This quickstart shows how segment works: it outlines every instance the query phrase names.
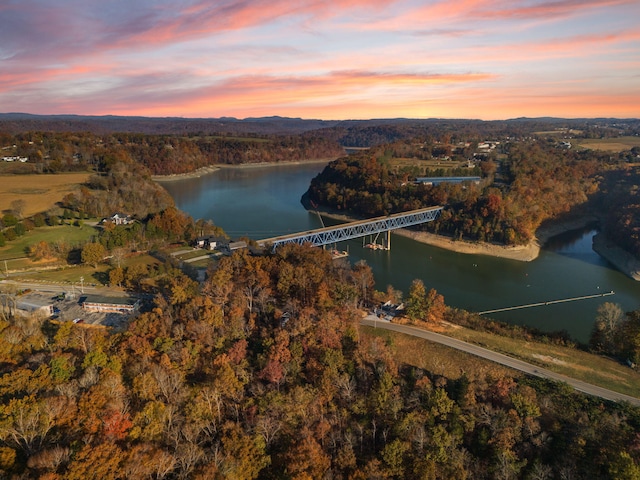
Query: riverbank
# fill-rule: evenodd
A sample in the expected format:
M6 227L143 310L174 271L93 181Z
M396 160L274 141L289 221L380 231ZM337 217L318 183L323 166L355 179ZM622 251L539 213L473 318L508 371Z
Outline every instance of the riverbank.
M472 242L461 240L454 240L450 237L424 232L420 232L404 229L400 229L393 232L396 234L407 237L419 242L459 253L490 256L528 262L535 260L538 256L541 248L540 243L536 240L531 241L529 244L520 246L505 246L481 242Z
M284 162L264 162L256 163L234 164L226 164L212 165L200 168L195 171L181 174L163 175L156 175L152 176L152 180L159 182L168 182L177 181L185 179L198 178L202 176L207 175L221 169L247 169L294 165L317 164L326 164L336 159L334 158L330 158L328 159L318 159Z
M216 171L219 169L219 166L206 166L191 172L181 174L163 175L154 175L151 177L153 181L160 182L169 182L176 181L193 178L198 178Z
M455 240L450 237L426 232L403 229L394 230L394 234L400 235L421 243L459 253L489 256L527 262L535 260L539 255L541 249L550 238L563 233L583 228L597 221L596 216L585 216L566 220L553 222L538 229L534 238L527 245L507 246L482 242L474 242L463 240ZM355 221L360 219L320 208L320 213L328 217L343 221Z
M612 264L619 270L636 281L640 281L640 261L632 255L606 238L602 232L593 237L593 250Z

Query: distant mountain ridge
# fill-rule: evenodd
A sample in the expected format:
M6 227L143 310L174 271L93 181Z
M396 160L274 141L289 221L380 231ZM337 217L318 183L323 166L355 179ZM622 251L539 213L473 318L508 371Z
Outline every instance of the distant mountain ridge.
M531 118L522 117L514 119L486 121L475 119L441 119L437 118L421 119L399 118L356 120L327 120L294 118L277 116L261 117L253 117L242 119L231 117L207 118L120 116L115 115L91 116L70 114L50 115L40 115L15 112L17 113L0 113L0 133L16 134L31 131L72 132L90 132L98 134L119 133L163 134L193 135L198 134L235 134L278 135L299 134L322 129L362 129L386 126L390 127L415 126L446 126L450 128L481 126L501 129L508 125L529 124L533 126L552 125L577 126L581 124L608 124L637 123L639 119L595 118L567 119L551 117Z
M12 134L35 130L60 132L67 131L75 132L110 133L122 132L150 134L215 134L219 133L290 134L297 134L337 125L339 121L307 120L296 118L274 117L239 119L231 117L213 118L153 117L131 116L89 116L65 114L61 115L38 115L22 113L0 113L0 131Z

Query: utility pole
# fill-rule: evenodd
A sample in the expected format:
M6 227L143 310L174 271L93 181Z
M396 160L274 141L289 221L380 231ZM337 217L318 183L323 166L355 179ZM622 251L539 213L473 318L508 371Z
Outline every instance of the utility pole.
M84 294L84 290L83 285L84 277L81 276L80 278L81 286L81 293Z

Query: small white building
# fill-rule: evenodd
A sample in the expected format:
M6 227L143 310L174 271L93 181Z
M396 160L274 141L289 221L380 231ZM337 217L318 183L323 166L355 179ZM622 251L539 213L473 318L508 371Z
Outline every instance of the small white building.
M50 300L41 297L30 295L26 295L17 299L15 314L20 316L27 317L34 315L48 318L54 315L54 307Z
M227 247L229 253L239 249L246 249L248 246L246 242L244 241L237 241L235 242L230 242Z
M215 250L218 245L218 240L216 236L210 235L204 235L206 236L197 237L195 241L195 247L211 250Z

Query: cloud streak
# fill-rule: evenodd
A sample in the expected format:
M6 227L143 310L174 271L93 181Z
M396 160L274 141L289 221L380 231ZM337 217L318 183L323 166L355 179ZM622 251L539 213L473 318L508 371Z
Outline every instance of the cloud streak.
M190 1L148 0L99 2L95 0L10 0L0 6L0 108L5 111L26 111L34 113L142 114L149 115L218 116L292 115L325 118L365 118L369 116L461 116L493 118L528 115L548 107L547 115L570 116L592 104L598 115L640 116L640 93L637 80L640 69L640 37L634 19L640 17L640 5L634 0L567 0L545 1L521 0L431 0L340 0L329 3L316 0L251 0ZM568 83L579 90L572 93L565 90ZM488 108L489 99L496 107Z

